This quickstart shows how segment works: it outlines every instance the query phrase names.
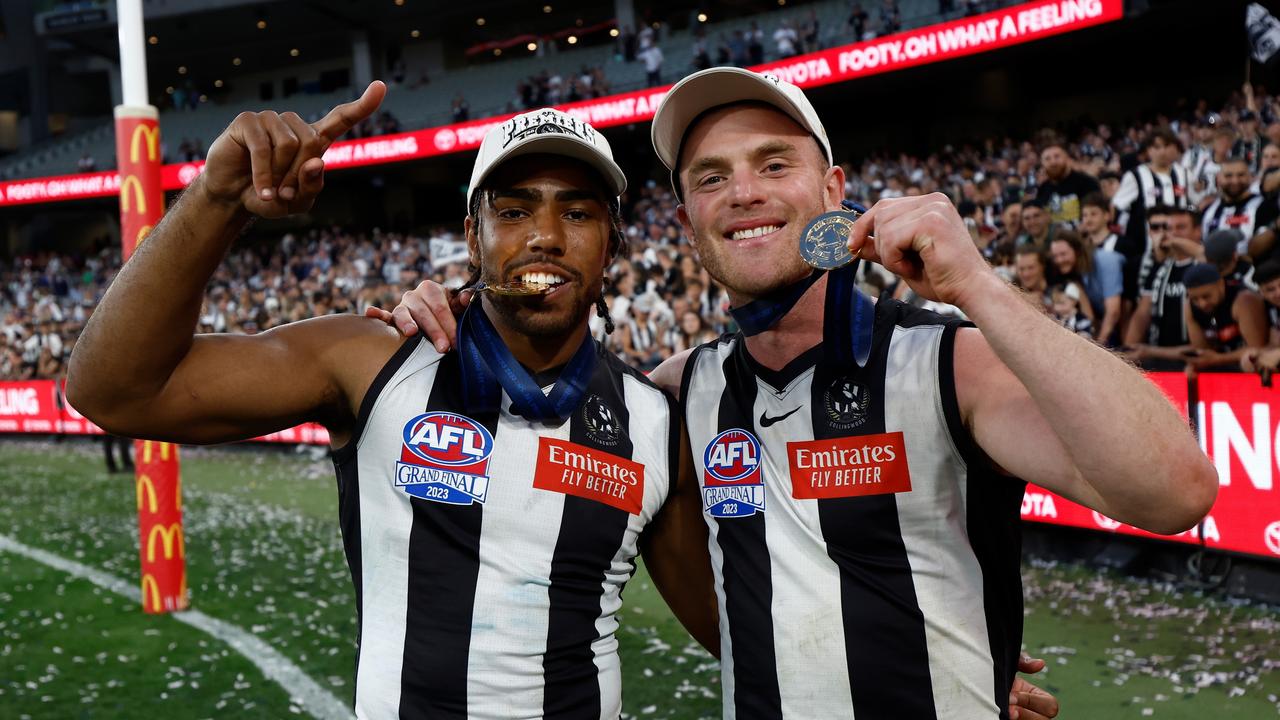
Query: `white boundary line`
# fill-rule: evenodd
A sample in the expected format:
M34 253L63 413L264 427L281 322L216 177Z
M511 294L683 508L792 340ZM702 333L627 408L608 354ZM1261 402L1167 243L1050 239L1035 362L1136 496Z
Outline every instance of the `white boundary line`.
M353 717L351 710L331 693L319 685L300 668L268 644L237 626L212 617L197 610L187 610L169 614L172 618L196 628L225 643L250 661L269 679L279 684L304 711L321 720L348 720ZM141 594L139 588L113 575L43 550L26 545L6 535L0 534L0 551L9 551L87 581L140 604Z

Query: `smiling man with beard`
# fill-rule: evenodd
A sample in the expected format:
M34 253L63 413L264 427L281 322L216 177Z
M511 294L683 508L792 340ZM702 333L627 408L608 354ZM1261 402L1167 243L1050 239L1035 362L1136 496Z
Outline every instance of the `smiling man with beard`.
M803 230L818 217L842 210L844 179L820 120L800 88L775 78L731 67L691 74L671 89L656 113L652 133L656 154L671 171L680 220L709 273L728 289L741 332L672 358L650 377L681 395L704 500L720 607L726 718L872 717L1003 718L1021 644L1020 503L1027 480L1124 522L1160 533L1177 533L1197 523L1216 497L1217 476L1176 411L1154 386L1119 358L1062 328L1030 306L983 262L952 202L942 194L882 200L852 224L848 246L855 256L885 265L925 298L958 306L977 328L885 299L873 304L854 289L852 264L823 275L808 267L798 252ZM749 468L726 462L726 437L754 452ZM725 484L751 489L755 504L722 502ZM857 403L840 401L848 387L856 388ZM1141 437L1115 429L1141 428Z
M354 707L359 718L617 718L622 710L617 631L622 591L643 548L655 583L682 622L712 653L718 650L706 541L678 410L670 396L602 349L586 331L590 311L600 298L603 272L623 246L615 216L625 181L602 135L561 112L546 110L514 117L486 133L474 169L465 230L474 279L492 290L463 317L459 353L442 354L419 337L405 339L383 323L346 314L314 318L249 337L193 334L205 287L227 250L253 216L277 217L309 210L323 184L323 152L332 141L377 109L386 88L374 82L362 97L309 126L292 113L242 113L213 144L204 171L119 273L71 357L68 397L88 417L115 434L193 444L242 440L310 420L324 423L332 437L344 547L354 582L359 625Z

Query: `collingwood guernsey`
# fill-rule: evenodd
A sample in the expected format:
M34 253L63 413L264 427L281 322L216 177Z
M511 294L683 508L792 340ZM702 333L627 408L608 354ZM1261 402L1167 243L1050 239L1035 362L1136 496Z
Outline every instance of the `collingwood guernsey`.
M639 535L665 501L679 454L678 419L668 396L601 348L582 402L564 422L540 423L512 414L504 393L499 412L475 413L464 407L458 353L442 356L416 336L405 342L376 378L363 401L352 442L335 453L342 535L356 591L360 631L354 708L358 718L617 718L620 714L620 672L615 633L623 586L633 574Z
M835 367L820 344L777 372L761 367L748 356L741 333L698 348L685 367L681 395L700 482L719 603L725 718L1004 718L1021 643L1020 504L1025 483L997 474L962 424L954 387L952 357L957 324L889 299L876 304L872 352L866 367Z

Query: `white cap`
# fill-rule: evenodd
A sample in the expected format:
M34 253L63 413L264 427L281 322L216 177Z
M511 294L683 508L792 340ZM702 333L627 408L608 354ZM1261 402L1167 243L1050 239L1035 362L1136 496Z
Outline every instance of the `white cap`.
M489 129L482 141L474 166L467 197L468 209L476 190L499 165L518 156L537 153L559 155L580 160L595 168L610 184L611 196L621 195L627 186L625 176L613 158L608 141L588 123L558 110L546 108L518 115Z
M685 136L691 124L703 113L717 107L739 102L756 101L772 105L788 115L817 139L829 164L833 164L831 146L825 130L812 105L799 87L770 74L763 74L735 67L716 67L691 74L673 86L657 109L651 128L651 138L657 156L671 172L673 188L679 189L676 164Z

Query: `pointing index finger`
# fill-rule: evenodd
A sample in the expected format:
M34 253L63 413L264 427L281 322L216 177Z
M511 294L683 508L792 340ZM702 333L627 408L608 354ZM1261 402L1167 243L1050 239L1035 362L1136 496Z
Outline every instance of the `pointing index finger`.
M359 99L336 106L325 116L313 125L316 131L330 143L336 140L364 119L370 117L378 108L385 97L386 87L382 81L372 81Z

